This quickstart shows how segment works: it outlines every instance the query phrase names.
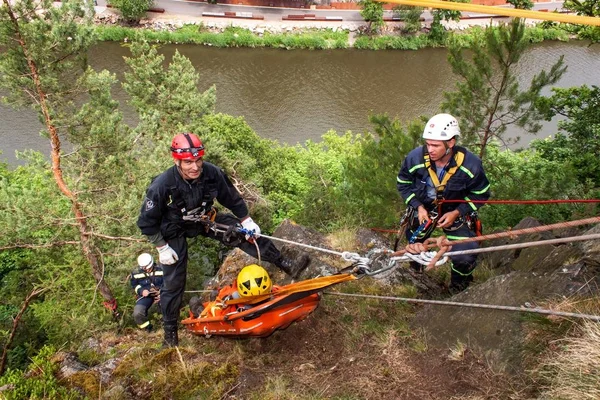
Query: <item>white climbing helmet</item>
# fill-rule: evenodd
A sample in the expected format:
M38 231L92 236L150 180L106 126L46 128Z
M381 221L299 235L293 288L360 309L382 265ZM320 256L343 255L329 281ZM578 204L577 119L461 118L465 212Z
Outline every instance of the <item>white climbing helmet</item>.
M152 256L148 253L143 253L138 256L137 260L139 267L145 269L143 270L148 270L152 268L154 264L154 260Z
M442 113L434 116L427 121L423 134L424 139L445 141L460 135L460 130L457 119L449 114Z

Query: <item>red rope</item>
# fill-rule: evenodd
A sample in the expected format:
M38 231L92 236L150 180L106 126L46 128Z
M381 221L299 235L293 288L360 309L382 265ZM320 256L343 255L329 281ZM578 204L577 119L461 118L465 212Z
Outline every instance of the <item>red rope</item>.
M440 200L439 203L468 203L466 202L475 203L498 204L546 204L569 203L600 203L600 199L586 199L570 200L572 199L562 200L467 200L461 200Z
M600 217L592 217L590 218L572 221L568 221L559 223L516 230L489 234L460 240L449 241L445 236L438 237L433 240L425 243L425 247L429 249L435 247L450 246L464 243L477 242L494 239L505 238L513 239L517 236L526 234L542 232L551 230L578 226L591 224L600 223ZM400 250L392 254L392 256L399 256L404 254L407 250Z
M498 204L548 204L571 203L600 203L600 199L563 199L541 200L471 200L467 201L467 200L458 199L456 200L440 200L439 204L444 203L468 203L466 202L475 203ZM378 232L389 233L394 233L398 234L403 232L403 230L385 229L381 228L377 228L371 227L370 230Z
M112 300L105 302L103 302L103 305L112 312L114 312L117 308L117 302L116 298L113 298Z

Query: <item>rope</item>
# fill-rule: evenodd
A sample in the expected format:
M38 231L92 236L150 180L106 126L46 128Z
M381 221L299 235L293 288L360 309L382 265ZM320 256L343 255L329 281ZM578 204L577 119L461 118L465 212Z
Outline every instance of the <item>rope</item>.
M264 237L273 240L278 241L303 247L314 250L316 250L344 257L349 252L341 252L310 245L301 243L285 239L275 237L271 236L265 235L261 233L259 237Z
M410 303L417 303L441 305L475 308L511 311L525 312L542 314L568 317L589 319L593 321L600 322L600 316L586 314L566 312L556 311L539 308L528 308L511 306L493 305L470 303L464 303L448 301L419 299L385 296L354 294L331 292L324 292L324 294L342 296L364 298L369 298L383 300L403 301Z
M474 203L497 204L549 204L572 203L600 203L600 199L594 199L562 200L500 200L462 200L464 199L446 200L439 200L439 203Z
M214 291L212 290L196 290L192 291L184 291L184 293L210 293Z
M537 233L552 230L591 224L600 223L600 217L592 217L585 219L572 221L568 221L559 223L536 227L527 228L511 231L495 233L458 240L450 241L444 238L441 242L442 245L449 246L460 244L494 239L507 238L513 239L516 236L533 233ZM392 256L404 254L405 250L402 250L392 254ZM427 248L435 247L435 244L426 244Z
M575 24L600 26L600 18L584 16L572 15L519 9L480 5L464 3L458 3L449 1L429 0L375 0L381 2L408 5L415 7L419 7L465 11L487 14L544 20Z
M600 239L600 233L580 236L570 237L533 242L529 242L513 244L466 250L445 252L444 257L449 256L481 253L516 249L539 246L550 245L580 241ZM432 258L430 254L431 252L421 253L421 260L414 258L415 254L405 253L404 255L397 257L392 257L391 260L396 261L403 261L411 259L424 265L427 265ZM435 265L437 266L443 264L439 262Z
M600 199L561 199L539 200L466 200L462 199L448 200L444 199L439 201L439 204L446 203L469 203L480 204L478 203L487 204L530 204L551 204L574 203L600 203ZM403 229L389 229L373 227L370 230L378 232L389 233L394 233L398 234L403 232Z

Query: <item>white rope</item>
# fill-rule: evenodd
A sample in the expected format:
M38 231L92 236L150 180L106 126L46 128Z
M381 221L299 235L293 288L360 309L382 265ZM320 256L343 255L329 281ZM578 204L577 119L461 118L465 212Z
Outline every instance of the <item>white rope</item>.
M341 252L340 252L328 249L318 247L293 241L275 237L262 234L260 234L260 237L264 237L269 239L299 246L328 253L338 255L342 257L343 257L347 254L351 254L353 255L357 253Z
M193 291L184 291L184 293L210 293L214 291L212 290L197 290Z
M405 261L411 260L423 265L428 265L435 256L437 252L433 251L429 251L427 252L423 252L419 254L405 253L405 255L401 257L396 257L390 259L392 260L402 259ZM444 257L435 263L436 267L440 266L444 264L448 261L448 256L444 253Z
M521 243L466 250L445 252L443 258L436 262L435 267L445 264L450 256L459 255L474 254L497 251L508 250L539 246L590 240L600 239L600 233L580 236L554 239L541 241ZM379 271L371 271L369 266L371 262L370 257L361 257L358 253L348 252L349 251L340 252L276 237L260 234L264 237L273 240L295 245L306 248L341 256L345 261L357 263L368 271L369 276L391 269L391 265ZM427 251L419 254L405 253L403 256L390 257L390 264L400 261L405 262L411 260L423 265L428 265L438 252L432 251ZM385 252L392 253L391 249Z
M419 299L385 296L355 294L332 292L323 292L324 294L331 295L352 297L365 298L370 298L384 300L402 301L410 303L418 303L464 307L501 310L510 311L525 312L542 314L578 318L583 318L598 322L600 322L600 316L587 314L576 313L556 311L539 308L530 308L510 306L492 305L473 303L464 303L448 301Z
M475 249L449 252L443 254L449 256L455 255L472 254L515 249L539 246L573 242L591 240L600 239L600 234L589 234L580 236L552 239L542 241L521 243L489 247Z

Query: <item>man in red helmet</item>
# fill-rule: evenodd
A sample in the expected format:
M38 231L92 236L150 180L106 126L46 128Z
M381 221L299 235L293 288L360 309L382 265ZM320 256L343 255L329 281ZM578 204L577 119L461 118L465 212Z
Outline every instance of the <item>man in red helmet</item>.
M164 346L178 346L177 326L180 308L185 287L188 256L187 238L192 238L200 235L216 239L227 245L238 247L248 254L256 258L258 254L254 242L258 245L262 260L273 263L288 275L295 277L308 265L308 257L305 255L294 260L283 257L272 241L260 236L260 228L249 215L247 205L221 168L203 160L205 147L194 133L182 133L174 136L170 149L175 165L154 179L147 190L137 223L142 232L156 247L159 253L159 261L163 265L164 281L161 293L161 304L165 334ZM254 237L250 242L227 232L223 234L206 229L206 223L199 222L201 218L233 227L239 224L248 231L254 231ZM234 214L218 213L212 205L215 199L222 205L230 210Z

